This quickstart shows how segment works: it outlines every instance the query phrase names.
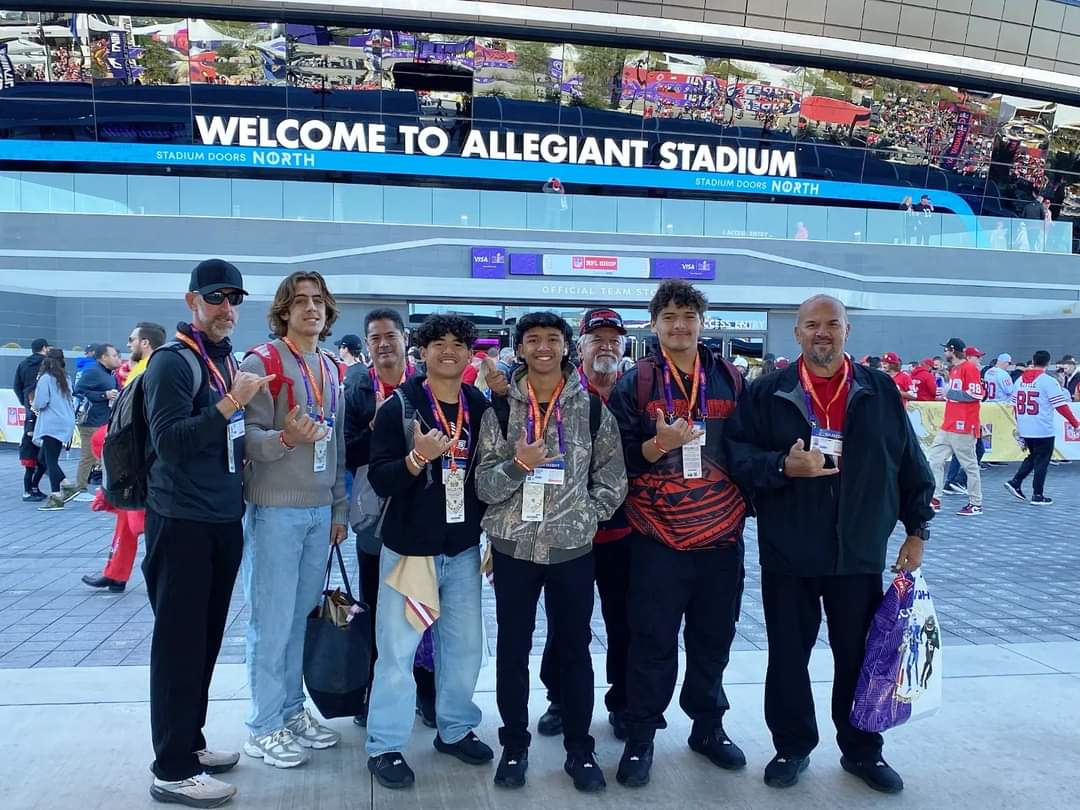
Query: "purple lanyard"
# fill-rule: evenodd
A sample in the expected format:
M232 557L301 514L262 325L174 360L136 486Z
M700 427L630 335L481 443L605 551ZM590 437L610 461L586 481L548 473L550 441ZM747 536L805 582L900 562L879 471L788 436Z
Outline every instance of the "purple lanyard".
M560 455L565 455L566 451L560 400L556 399L557 400L548 407L554 407L554 417L556 424L559 448ZM530 443L537 441L537 426L531 403L527 403L527 415L526 419L527 433L527 437ZM539 404L537 401L536 406L539 412Z
M703 421L708 413L707 379L704 364L699 362L699 383L698 402L699 415ZM674 417L674 404L672 380L672 373L667 361L663 359L664 375L664 385L665 401L669 417ZM690 411L690 404L688 400L688 419L692 420L693 415Z
M471 457L472 437L470 426L470 416L464 391L462 389L459 393L459 411L457 419L463 422L463 429L462 433L466 438L467 445L465 458ZM447 430L448 437L453 438L450 422L444 425L440 417L441 409L438 405L428 383L425 381L422 387L427 397L435 421L439 423L440 429ZM449 449L452 457L458 458L458 447L454 446Z
M198 330L193 327L191 330L193 338L197 345L202 359L207 365L211 372L209 376L209 382L218 394L220 398L224 398L227 392L226 382L220 373L213 364L206 351L201 334ZM235 378L236 371L235 360L230 353L226 358L226 365L229 370L231 377Z
M327 369L327 359L322 352L316 351L324 379L331 379L331 395L329 413L320 413L319 418L329 427L333 427L337 406L337 385L333 383L333 377L329 374L335 369ZM306 363L303 357L295 352L286 344L289 350L301 371L300 375L304 385L306 395L308 412L311 416L314 406L314 395L308 378L308 374L304 372L303 367Z
M812 429L819 427L813 405L813 401L809 392L800 376L800 381L803 392L808 421L810 422ZM853 366L849 366L845 363L847 367L845 386L849 395L854 376L853 371ZM825 408L828 409L832 403ZM826 417L828 415L826 410Z

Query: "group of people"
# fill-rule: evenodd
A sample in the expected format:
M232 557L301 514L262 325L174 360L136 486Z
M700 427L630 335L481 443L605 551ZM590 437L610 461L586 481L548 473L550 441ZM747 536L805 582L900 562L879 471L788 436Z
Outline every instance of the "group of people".
M801 306L795 336L804 350L800 359L752 384L699 341L707 300L687 281L663 281L649 305L658 350L623 372L626 332L619 313L607 307L587 311L577 331L553 312L531 312L516 323L512 358L486 358L487 396L463 380L474 359L475 326L457 315L433 315L413 333L421 363L408 361L404 323L393 309L368 312L362 342L341 340L372 359L346 365L320 347L340 315L335 298L318 272L300 271L282 280L268 312L272 338L237 361L229 338L247 294L237 267L213 258L194 268L185 302L192 315L168 342L155 330L140 379L126 383L146 425L148 462L143 573L155 618L150 664L153 798L198 807L223 805L237 790L217 777L239 763L240 753L211 750L203 734L210 682L238 572L250 612L246 656L251 699L244 753L278 768L296 767L341 738L306 708L302 674L305 619L320 602L330 548L357 529L362 586L376 646L367 703L355 721L366 728L369 770L385 788L407 788L416 778L404 757L416 710L435 728L434 749L471 766L490 762L495 752L475 734L482 715L473 697L484 652L480 593L485 572L493 580L498 628L496 671L501 749L493 781L504 789L524 787L529 763L529 655L541 591L549 625L541 675L550 697L539 731L564 737L565 770L578 790L591 793L607 786L592 737L593 673L589 650L595 581L608 636L606 705L612 733L625 743L616 776L624 787L646 786L677 678L679 629L683 626L687 665L679 703L691 720L689 748L723 770L742 769L747 758L723 728L729 702L722 683L744 590L744 521L757 514L769 652L764 711L777 753L764 769L767 785L795 785L818 741L807 665L825 607L835 664L832 711L844 768L878 790L896 793L904 783L882 758L882 737L855 729L848 719L871 618L881 599L887 540L899 519L907 531L894 568L918 568L929 533L933 479L892 381L850 361L843 349L851 326L839 301L818 295ZM55 397L71 401L60 360L45 354L31 404L48 448L58 449L44 427Z

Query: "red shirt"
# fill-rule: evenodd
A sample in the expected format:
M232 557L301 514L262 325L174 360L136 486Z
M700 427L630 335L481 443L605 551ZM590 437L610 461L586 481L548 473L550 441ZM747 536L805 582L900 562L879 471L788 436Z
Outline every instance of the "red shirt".
M950 368L942 430L953 433L978 435L980 428L980 400L985 397L979 367L969 360ZM956 401L948 399L949 391L960 391L975 397L977 401Z
M463 384L475 385L478 378L478 368L470 363L463 372L462 379Z
M912 377L908 374L906 372L900 371L893 376L893 380L900 392L904 394L910 393L913 385Z
M935 401L937 396L937 382L932 372L924 366L918 366L913 371L911 376L916 396L916 401Z
M815 417L819 427L842 432L847 405L847 397L845 392L839 392L842 387L846 388L847 374L848 370L846 365L831 377L827 378L818 376L806 369L815 395L810 397ZM827 406L828 413L824 412Z

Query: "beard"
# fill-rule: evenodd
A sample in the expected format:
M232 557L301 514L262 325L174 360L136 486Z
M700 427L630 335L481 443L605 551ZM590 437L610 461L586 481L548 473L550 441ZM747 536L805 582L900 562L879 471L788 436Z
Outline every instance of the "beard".
M593 369L596 373L603 374L609 374L616 373L618 369L619 360L611 356L598 356L592 363Z
M834 361L837 356L837 349L832 345L826 346L812 346L810 351L807 355L811 362L822 367L827 366Z
M130 351L130 360L136 363L141 362L142 358L142 353L141 348L137 347Z

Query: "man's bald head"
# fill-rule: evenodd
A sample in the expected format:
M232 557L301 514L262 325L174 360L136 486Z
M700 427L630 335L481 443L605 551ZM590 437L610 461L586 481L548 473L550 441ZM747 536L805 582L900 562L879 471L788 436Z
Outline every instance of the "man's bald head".
M815 374L830 376L844 365L844 347L850 328L845 306L833 296L819 294L808 299L800 305L794 332L796 341L800 344L804 360Z
M847 313L845 305L838 299L832 296L825 294L819 294L807 299L800 305L797 316L797 322L801 323L806 313L813 311L817 312L820 308L829 307L839 312L844 324L848 323Z

